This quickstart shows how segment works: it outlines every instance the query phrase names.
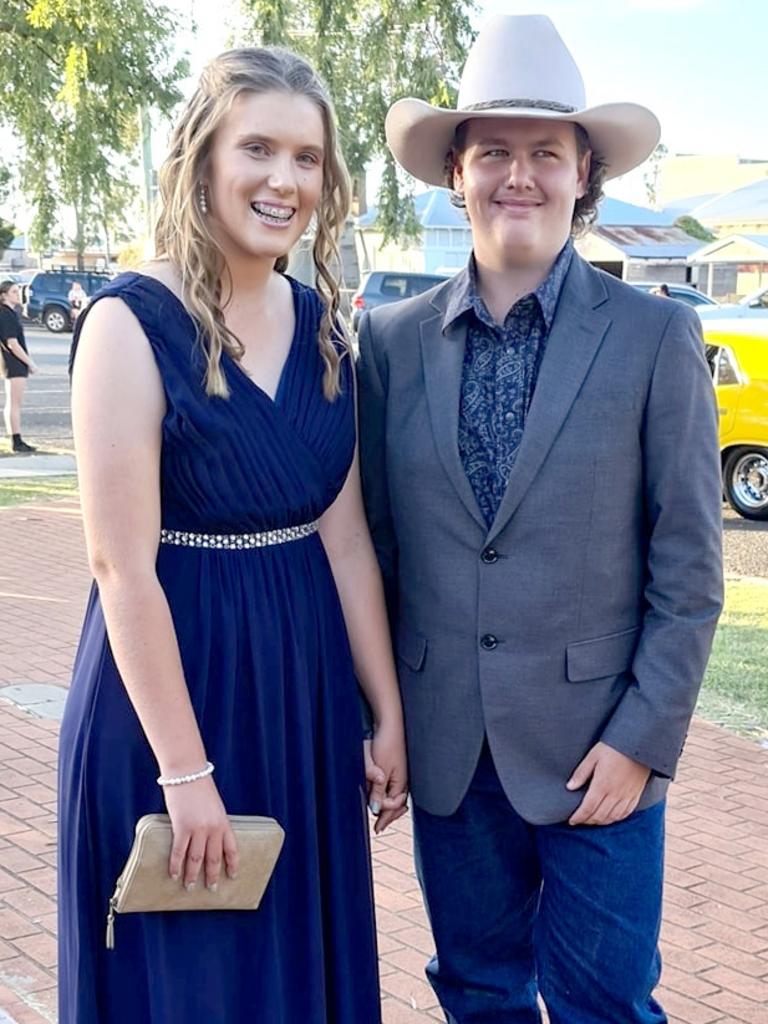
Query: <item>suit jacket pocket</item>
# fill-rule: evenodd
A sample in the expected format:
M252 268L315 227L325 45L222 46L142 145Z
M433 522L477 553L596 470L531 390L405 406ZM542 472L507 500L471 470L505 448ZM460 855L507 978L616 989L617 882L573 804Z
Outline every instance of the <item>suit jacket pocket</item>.
M398 631L397 650L398 657L411 669L416 672L420 671L424 664L426 654L427 640L423 635L409 629L401 627Z
M570 644L566 647L566 672L568 680L572 682L583 682L618 675L628 670L632 663L639 636L640 628L635 627L619 632Z

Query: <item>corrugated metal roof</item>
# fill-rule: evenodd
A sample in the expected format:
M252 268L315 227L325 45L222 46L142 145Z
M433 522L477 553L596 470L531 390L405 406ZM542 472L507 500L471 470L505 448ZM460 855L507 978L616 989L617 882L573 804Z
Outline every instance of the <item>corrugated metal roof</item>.
M450 202L450 194L448 190L439 188L434 188L414 196L414 207L416 217L422 227L439 228L467 228L469 224L462 210L455 208ZM370 207L368 211L357 220L360 228L368 228L374 226L378 215L378 207Z
M648 258L683 259L701 247L701 241L692 238L678 227L605 227L599 224L594 230L597 235L618 248L629 258Z
M755 246L768 252L768 234L762 234L750 235L737 233L725 236L700 246L693 255L692 262L700 263L715 263L719 262L728 263L748 262L754 257L763 260L759 253L751 255L748 248L744 243Z
M695 218L708 221L719 220L768 221L768 177L718 196L694 208L691 213Z
M707 193L681 198L673 201L664 206L662 212L670 214L675 219L690 213L697 207L717 197L719 193Z
M684 259L697 249L697 244L668 245L659 244L624 248L624 252L629 258L648 259Z
M622 225L633 226L650 226L659 227L672 226L676 217L664 211L654 211L649 208L628 203L606 195L600 204L597 221L597 225L609 227Z
M463 211L453 206L450 201L450 192L446 189L436 189L430 190L430 198L421 217L421 222L424 227L454 227L469 228L469 223Z

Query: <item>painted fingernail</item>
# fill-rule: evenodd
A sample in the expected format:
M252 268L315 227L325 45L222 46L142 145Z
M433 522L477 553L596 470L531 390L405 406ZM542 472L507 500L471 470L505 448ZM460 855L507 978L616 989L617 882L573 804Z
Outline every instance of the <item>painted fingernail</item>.
M208 891L213 892L213 893L217 892L218 888L218 884L216 883L212 883L207 886Z
M177 873L175 873L171 875L172 880L175 881L179 881L180 875Z
M185 885L185 889L188 893L189 892L193 891L195 888L195 884L194 882L190 882Z
M370 809L373 815L378 815L380 812L380 805L378 801L373 801L370 805Z

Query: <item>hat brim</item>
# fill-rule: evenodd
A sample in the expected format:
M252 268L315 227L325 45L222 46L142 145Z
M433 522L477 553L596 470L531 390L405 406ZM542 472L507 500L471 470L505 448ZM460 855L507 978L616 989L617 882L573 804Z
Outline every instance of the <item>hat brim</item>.
M604 162L608 180L624 174L643 163L653 151L659 140L661 131L659 121L651 111L640 105L632 103L606 104L569 113L529 107L496 107L478 111L452 111L434 107L420 99L407 98L397 101L390 109L384 122L388 145L399 164L417 179L432 185L445 186L445 161L457 127L467 120L495 118L519 118L564 121L581 125L587 133L593 150Z

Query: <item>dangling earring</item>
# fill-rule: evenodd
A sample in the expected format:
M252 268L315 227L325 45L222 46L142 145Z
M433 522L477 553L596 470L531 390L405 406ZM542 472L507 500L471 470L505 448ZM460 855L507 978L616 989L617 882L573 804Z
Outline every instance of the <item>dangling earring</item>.
M200 210L203 215L206 215L208 211L207 188L203 183L200 183L198 190L198 201Z

